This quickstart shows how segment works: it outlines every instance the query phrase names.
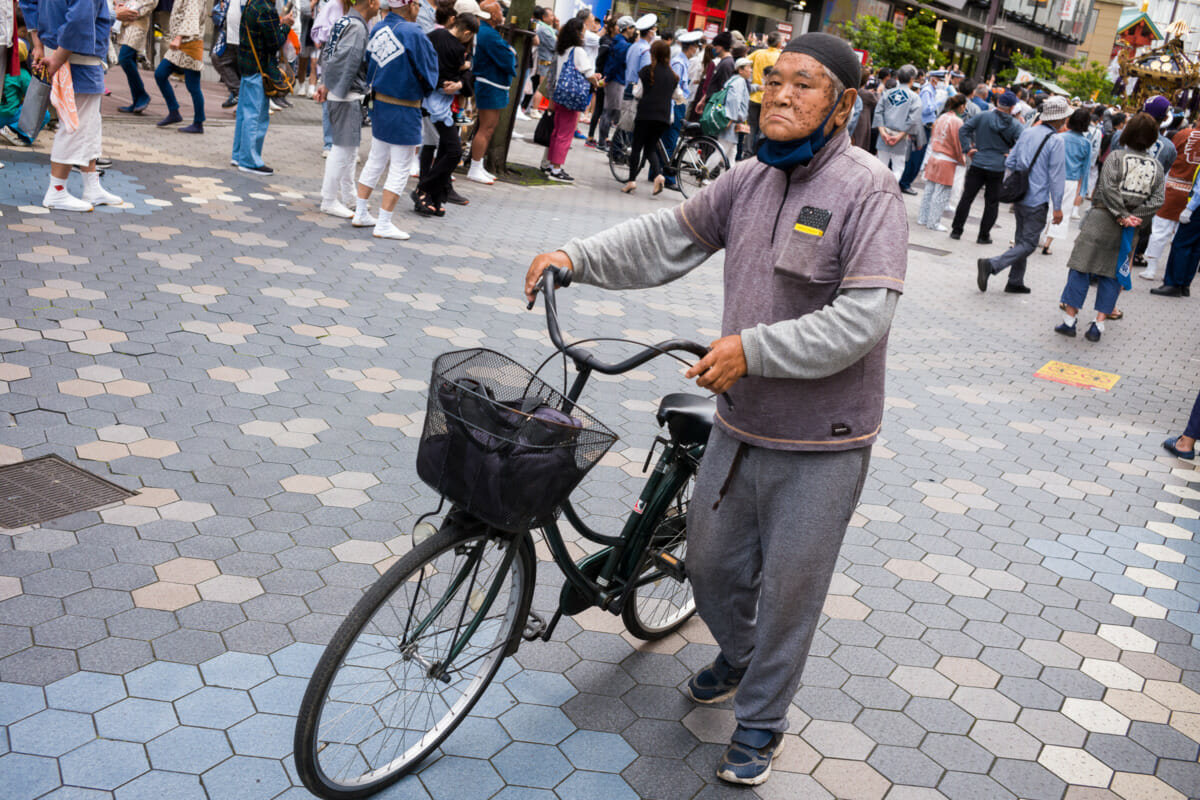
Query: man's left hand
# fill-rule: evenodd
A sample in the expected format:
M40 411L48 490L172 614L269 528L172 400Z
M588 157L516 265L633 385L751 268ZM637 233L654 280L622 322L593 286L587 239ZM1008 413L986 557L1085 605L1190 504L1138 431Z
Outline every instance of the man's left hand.
M1053 224L1057 225L1061 223L1063 219L1063 212L1060 210L1055 210L1053 213Z
M46 72L47 78L52 77L69 59L71 52L61 47L60 47L44 56L43 62Z
M715 394L721 394L733 386L739 378L747 374L747 366L740 336L736 334L718 339L712 343L710 352L685 373L686 378L697 378L697 385L710 391Z

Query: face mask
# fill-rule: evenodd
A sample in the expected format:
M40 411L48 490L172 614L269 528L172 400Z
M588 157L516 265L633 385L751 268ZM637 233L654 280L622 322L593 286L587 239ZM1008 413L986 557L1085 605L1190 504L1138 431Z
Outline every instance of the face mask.
M765 137L757 150L756 156L761 162L785 171L789 171L796 166L808 163L828 141L828 136L824 130L844 95L844 90L838 97L830 111L817 127L815 131L804 138L783 142L775 141Z

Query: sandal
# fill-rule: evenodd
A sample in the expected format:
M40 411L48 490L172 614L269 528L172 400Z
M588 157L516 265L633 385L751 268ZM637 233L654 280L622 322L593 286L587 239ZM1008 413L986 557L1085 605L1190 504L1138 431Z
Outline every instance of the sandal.
M432 204L427 194L420 192L414 202L414 210L417 214L427 217L444 216L445 211Z
M1124 315L1122 311L1115 309L1105 316L1107 320L1119 320L1123 319Z
M1043 246L1041 249L1042 254L1047 256L1052 254L1048 246Z

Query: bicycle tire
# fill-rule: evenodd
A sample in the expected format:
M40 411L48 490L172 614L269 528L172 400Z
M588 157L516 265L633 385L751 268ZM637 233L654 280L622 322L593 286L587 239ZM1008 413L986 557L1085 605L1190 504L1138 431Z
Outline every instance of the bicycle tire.
M613 131L608 143L608 163L613 177L620 183L627 183L630 179L631 166L629 162L632 138L631 133L617 129Z
M341 624L317 664L301 703L294 738L294 758L301 781L311 792L328 800L350 800L367 796L401 779L423 761L465 718L489 686L504 658L520 644L535 585L535 561L528 533L508 538L482 527L466 530L451 523L407 554L370 587ZM468 609L481 607L491 580L498 580L501 588L488 612L481 625L472 634L456 662L464 672L438 677L430 674L456 635L449 627L470 618ZM442 599L458 568L471 561L469 552L478 547L476 563L425 632L414 637L411 651L404 654L395 639L406 639L413 620L427 615ZM498 574L507 547L518 547L505 573ZM330 710L341 713L333 719L324 718ZM415 720L416 727L405 726L405 720ZM480 575L489 566L494 574ZM401 632L405 611L408 622Z
M716 140L706 136L699 136L690 139L679 147L673 159L672 164L678 186L685 198L690 197L717 178L720 174L730 168L729 161Z
M696 612L692 584L685 574L682 582L661 570L654 562L654 550L664 550L681 563L685 563L686 551L686 518L695 478L692 474L679 488L665 511L656 523L650 546L643 555L637 573L636 583L622 610L622 619L627 629L633 636L645 640L662 639L680 627Z

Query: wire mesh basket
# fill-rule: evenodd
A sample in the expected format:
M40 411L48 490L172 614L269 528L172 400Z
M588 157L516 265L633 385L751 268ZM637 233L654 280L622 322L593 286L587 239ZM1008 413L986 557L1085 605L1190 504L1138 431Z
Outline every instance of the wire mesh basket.
M418 477L457 506L490 525L505 530L525 530L550 524L571 492L618 438L615 433L578 407L571 407L565 397L512 359L489 349L471 349L442 354L434 361L426 415L417 458Z

